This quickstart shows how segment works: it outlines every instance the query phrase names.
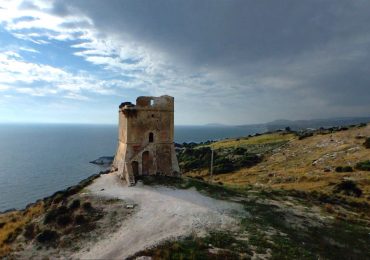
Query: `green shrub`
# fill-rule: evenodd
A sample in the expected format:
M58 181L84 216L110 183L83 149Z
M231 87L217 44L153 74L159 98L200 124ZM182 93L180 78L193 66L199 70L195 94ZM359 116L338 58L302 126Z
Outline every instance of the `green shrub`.
M43 243L51 243L57 241L57 240L59 237L58 233L55 231L46 229L39 234L38 234L37 238L36 238L38 242Z
M365 141L363 145L366 147L364 148L370 149L370 137L368 137Z
M75 210L79 208L80 206L80 200L76 199L74 200L73 201L69 206L69 209L74 211Z
M25 238L30 240L34 238L35 237L35 233L36 229L34 224L32 223L25 225L24 236Z
M334 189L334 193L342 193L349 196L360 197L362 194L362 190L359 188L358 188L356 183L350 180L345 180L335 186Z
M54 193L51 197L53 201L54 204L56 204L64 200L68 197L68 193L67 195L66 191L58 191Z
M255 165L263 160L262 159L260 156L259 156L255 154L246 154L236 162L239 168L240 167L249 167Z
M91 211L93 208L91 203L89 202L84 202L82 205L83 209L86 211Z
M338 172L353 172L353 168L351 166L347 166L341 167L343 166L340 166L336 167L335 171Z
M233 153L236 155L243 155L248 151L246 149L241 147L237 147L237 148L233 150Z
M208 147L202 147L198 148L187 148L178 154L178 158L180 163L181 168L186 171L203 168L209 167L211 158L211 149Z
M234 161L228 158L224 157L218 156L214 162L214 172L215 174L222 173L226 173L234 171L236 169L236 165Z
M366 127L368 125L365 123L360 123L358 127Z
M366 171L370 171L370 160L368 160L366 161L360 162L356 164L356 169Z
M68 213L68 208L65 206L61 206L59 207L51 210L46 213L44 220L44 224L46 224L50 223L55 222L58 216L63 215Z
M83 216L85 215L78 214L80 215L76 215L74 221L74 223L78 225L82 225L86 223L87 223L87 219Z
M239 169L242 167L249 167L261 162L262 158L256 154L248 153L246 149L241 147L233 149L232 148L226 149L219 149L214 152L214 158L213 169L215 174L228 173ZM198 169L206 169L210 167L211 161L211 151L210 147L201 147L199 148L187 148L182 151L178 154L179 164L181 169L185 172Z
M301 140L306 139L304 138L312 137L313 135L313 133L311 132L300 132L302 133L298 133L298 139Z
M353 172L353 168L350 166L344 166L343 168L343 172Z
M71 217L67 214L63 214L65 215L61 215L57 217L56 222L58 225L64 227L71 223L72 221Z
M50 210L50 211L46 213L44 220L44 224L48 224L55 221L57 216L56 210Z

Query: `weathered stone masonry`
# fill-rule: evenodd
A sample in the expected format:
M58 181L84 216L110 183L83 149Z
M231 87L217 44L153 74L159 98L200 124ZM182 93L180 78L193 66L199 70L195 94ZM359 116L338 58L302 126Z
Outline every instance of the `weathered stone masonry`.
M124 102L119 107L119 141L117 150L113 164L113 167L118 171L118 175L130 185L135 185L135 176L144 175L164 175L171 176L178 175L180 172L174 146L174 98L170 96L150 97L138 97L135 105L130 102Z

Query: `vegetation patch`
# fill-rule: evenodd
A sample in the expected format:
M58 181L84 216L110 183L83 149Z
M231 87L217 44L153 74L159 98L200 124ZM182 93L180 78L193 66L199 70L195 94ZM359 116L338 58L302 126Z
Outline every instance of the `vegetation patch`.
M81 204L79 199L74 199L76 200L73 200L69 207L69 209L73 211L78 209L80 207L80 203Z
M12 251L12 244L16 239L22 232L23 228L32 220L44 213L44 207L42 202L39 202L29 207L23 211L11 211L6 213L0 214L0 223L4 223L0 229L0 258L8 254Z
M363 145L366 147L364 148L370 149L370 137L366 138L366 139Z
M92 196L76 194L59 203L52 203L50 206L44 207L45 212L36 218L29 219L28 223L18 228L16 233L13 232L8 235L13 237L9 243L9 251L1 251L2 255L14 259L43 258L51 255L55 258L69 258L73 251L78 250L80 246L85 244L117 229L121 222L119 220L133 210L127 209L116 199L107 203L104 199ZM13 248L18 249L11 252ZM18 248L28 248L24 250Z
M370 160L368 160L366 161L360 162L356 164L356 169L366 171L370 171Z
M10 254L16 246L18 240L23 238L27 241L35 240L39 242L38 236L42 241L44 236L49 237L42 233L47 230L56 232L62 236L69 232L69 227L73 227L81 224L74 221L76 215L80 214L79 200L72 200L67 208L70 198L77 195L83 188L92 183L94 179L107 172L105 171L90 177L82 181L77 185L55 193L51 196L30 204L23 210L14 210L0 214L0 223L2 223L0 227L0 258ZM83 213L86 217L85 225L89 226L85 231L93 230L93 225L88 224L98 220L102 215L101 211ZM41 223L35 221L41 217Z
M213 173L218 174L232 172L239 169L243 167L250 167L257 164L262 161L262 156L260 155L248 152L248 150L242 147L232 148L219 149L214 152ZM193 170L205 169L210 168L211 162L211 154L212 152L210 147L197 147L193 148L186 148L179 152L178 155L179 165L182 170L186 172Z
M308 137L312 137L314 134L313 132L309 131L305 131L301 132L298 132L297 135L298 136L298 140L302 140L308 138Z
M336 167L335 171L338 172L353 172L353 168L350 166L339 166L337 167Z
M43 230L37 237L37 241L43 244L50 243L54 243L58 240L59 236L59 235L56 231L47 229L45 230Z
M337 193L342 193L346 195L351 196L360 197L362 194L362 190L359 188L358 187L356 183L350 180L345 180L335 186L334 188L334 192Z
M208 147L200 147L198 148L186 148L180 152L178 154L179 165L182 170L185 171L189 171L195 169L205 168L209 168L210 166L211 156L212 150Z
M142 180L145 185L158 185L171 187L179 189L188 189L193 187L198 191L208 196L218 199L227 199L238 195L237 191L223 186L218 184L211 184L204 181L199 180L185 177L181 178L177 177L159 176L143 176L139 179Z
M168 241L156 247L139 252L127 259L136 259L141 256L149 256L153 259L221 259L219 260L228 259L232 259L251 258L252 253L248 246L248 243L244 240L239 240L233 237L233 234L219 231L214 231L205 237L198 237L195 235L189 236L176 241Z
M285 143L293 139L295 134L287 133L276 132L274 133L257 134L254 136L244 137L231 139L227 139L211 143L209 146L215 149L233 148L242 147L247 149L252 146L252 147L256 145L271 144L280 144Z
M286 201L293 201L299 205L307 200L307 196L314 195L299 192L295 194L285 191L278 192L274 191L239 189L224 187L207 183L192 179L178 179L164 178L159 181L155 177L142 179L144 183L174 186L178 188L196 187L199 191L218 199L236 200L244 205L247 214L235 215L240 218L241 225L239 230L226 232L214 230L204 237L191 236L175 241L168 241L156 247L137 253L131 259L141 256L150 256L154 259L248 259L253 257L260 258L283 259L358 259L370 257L367 243L369 230L366 226L337 219L323 223L318 214L308 214L303 210L298 211L294 210L296 206L283 206Z
M34 223L30 223L26 225L24 229L24 233L23 236L28 240L34 239L36 235L37 232L38 234L38 230L37 227Z

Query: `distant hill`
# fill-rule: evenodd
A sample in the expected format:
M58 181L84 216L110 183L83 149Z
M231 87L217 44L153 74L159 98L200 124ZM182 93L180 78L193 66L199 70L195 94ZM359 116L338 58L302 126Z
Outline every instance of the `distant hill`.
M207 123L209 124L205 124L204 126L211 127L227 127L230 125L227 125L219 123Z
M318 128L322 127L326 128L338 126L345 126L353 124L357 124L370 122L370 117L344 117L340 118L333 118L321 119L301 120L297 120L293 121L289 120L277 120L267 123L266 124L267 129L270 131L281 129L289 126L293 130L298 130L310 128Z
M260 125L266 127L267 131L273 131L289 127L293 130L300 130L310 128L314 128L316 129L322 127L326 128L340 126L346 126L354 124L366 123L370 122L370 117L342 117L338 118L315 119L305 120L291 120L281 119L266 123ZM242 125L239 127L250 127L250 125Z

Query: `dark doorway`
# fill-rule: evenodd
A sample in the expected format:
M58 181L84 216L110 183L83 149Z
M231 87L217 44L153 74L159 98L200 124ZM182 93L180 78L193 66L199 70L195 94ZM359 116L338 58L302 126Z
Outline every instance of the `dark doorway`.
M133 174L134 176L138 176L139 174L139 163L137 161L133 161L132 164L132 168Z
M149 152L150 151L144 151L142 155L142 174L144 175L148 175L150 174L150 170L152 167L152 158Z
M149 141L150 143L154 142L154 135L151 131L149 134Z

